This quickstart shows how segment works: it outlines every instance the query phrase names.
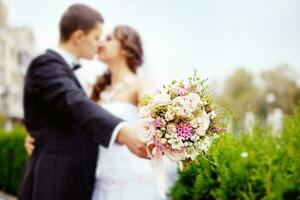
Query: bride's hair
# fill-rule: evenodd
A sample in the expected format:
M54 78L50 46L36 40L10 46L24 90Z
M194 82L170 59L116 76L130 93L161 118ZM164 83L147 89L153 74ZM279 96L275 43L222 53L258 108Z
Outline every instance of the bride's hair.
M130 69L133 73L136 73L138 68L142 65L143 61L143 49L141 40L138 32L132 28L131 27L122 25L123 26L118 26L114 29L113 33L115 38L120 42L122 50L126 51L126 61ZM91 99L95 101L99 101L100 97L100 93L109 85L111 84L111 76L110 72L106 72L104 75L98 76L96 81L93 86L91 97Z

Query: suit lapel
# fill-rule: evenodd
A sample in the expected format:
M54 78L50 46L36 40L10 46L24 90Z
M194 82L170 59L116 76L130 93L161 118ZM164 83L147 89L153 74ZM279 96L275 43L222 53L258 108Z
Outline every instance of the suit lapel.
M45 53L49 53L56 57L61 61L63 66L64 66L65 69L68 73L73 79L75 81L79 88L83 89L83 88L79 81L76 77L73 71L70 67L68 63L63 59L63 57L54 51L50 50L46 50L48 51Z

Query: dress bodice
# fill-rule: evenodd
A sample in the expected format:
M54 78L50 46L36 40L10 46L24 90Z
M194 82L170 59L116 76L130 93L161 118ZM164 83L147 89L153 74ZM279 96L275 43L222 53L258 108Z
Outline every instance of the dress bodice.
M114 101L110 102L106 102L101 105L102 107L111 113L120 118L126 121L131 122L137 122L139 118L138 117L138 107L130 103L118 101Z

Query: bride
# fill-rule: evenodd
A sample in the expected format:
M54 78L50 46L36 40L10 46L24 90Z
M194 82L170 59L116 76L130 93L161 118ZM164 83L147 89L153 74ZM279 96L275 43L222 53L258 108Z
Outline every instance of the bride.
M91 98L99 103L104 108L113 114L127 121L134 122L138 121L138 107L137 109L138 98L142 95L144 83L136 77L136 71L143 61L143 51L141 41L137 32L131 28L126 26L119 26L101 42L99 49L99 59L108 66L108 73L98 79L94 85ZM155 190L154 173L150 161L137 158L124 148L125 146L115 144L109 149L99 146L99 154L96 173L96 181L93 196L93 200L102 200L137 199L157 199Z
M137 76L137 69L143 64L143 52L142 43L139 34L132 28L128 26L117 26L101 43L99 50L99 60L108 65L108 73L99 77L94 85L91 98L110 112L123 119L130 122L138 122L138 100L143 94L147 88L147 84ZM154 200L159 198L155 180L155 172L150 160L147 160L138 158L125 149L126 147L115 143L110 149L99 146L99 151L98 164L96 172L96 181L93 196L93 200L109 200L132 199ZM172 183L176 177L176 166L169 165L167 172L174 178L168 179Z

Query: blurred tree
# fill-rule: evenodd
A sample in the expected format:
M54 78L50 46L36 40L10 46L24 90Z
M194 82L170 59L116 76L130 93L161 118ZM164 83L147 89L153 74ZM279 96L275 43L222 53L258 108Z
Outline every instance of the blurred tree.
M0 114L0 129L3 127L7 119L6 118L4 115Z
M260 96L261 91L259 89L254 83L254 78L252 74L243 68L239 68L230 76L229 76L225 82L224 89L221 99L222 104L236 111L238 119L243 119L247 111L255 112L255 108L257 107L258 100L261 95Z
M274 69L263 71L261 75L265 85L265 98L267 102L269 101L268 111L272 110L278 107L282 109L285 114L290 114L294 113L297 103L300 99L300 88L296 82L299 77L299 75L294 69L287 65L281 65Z

